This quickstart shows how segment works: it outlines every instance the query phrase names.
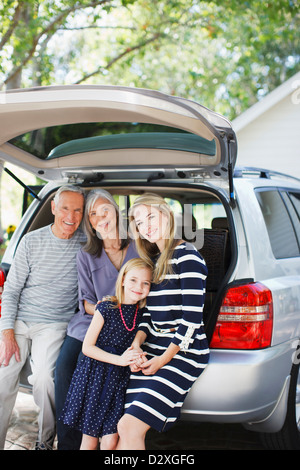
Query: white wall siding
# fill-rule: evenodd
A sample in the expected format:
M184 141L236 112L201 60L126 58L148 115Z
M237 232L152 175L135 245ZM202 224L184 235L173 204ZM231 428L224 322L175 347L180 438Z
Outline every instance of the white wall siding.
M300 93L299 89L295 91L295 85L300 85L298 74L287 82L233 121L233 127L236 131L238 142L238 153L237 166L252 166L264 168L282 172L300 178ZM284 94L284 86L286 91Z

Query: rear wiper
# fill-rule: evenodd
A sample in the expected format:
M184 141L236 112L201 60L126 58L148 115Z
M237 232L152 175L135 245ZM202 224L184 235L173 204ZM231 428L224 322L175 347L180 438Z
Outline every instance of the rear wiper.
M33 190L26 185L16 176L8 169L5 167L4 166L4 171L7 173L16 181L25 189L36 199L40 201L42 201L41 200L38 195L33 192Z

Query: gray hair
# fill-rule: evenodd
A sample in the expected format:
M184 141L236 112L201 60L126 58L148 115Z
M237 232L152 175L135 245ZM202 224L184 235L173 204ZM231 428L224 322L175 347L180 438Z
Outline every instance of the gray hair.
M88 194L86 200L85 210L83 220L83 229L87 237L87 241L84 247L85 251L92 255L96 255L100 256L102 251L102 247L103 243L101 238L97 237L97 235L91 225L89 219L89 215L90 211L93 207L99 198L107 200L115 208L117 216L118 232L119 237L121 240L121 249L125 247L129 243L128 236L124 221L118 205L111 194L107 191L99 188L100 189L91 190Z
M53 199L54 203L57 205L59 201L60 197L63 192L74 192L80 194L84 197L85 197L85 193L83 189L79 187L70 185L63 185L65 186L61 186L57 191Z

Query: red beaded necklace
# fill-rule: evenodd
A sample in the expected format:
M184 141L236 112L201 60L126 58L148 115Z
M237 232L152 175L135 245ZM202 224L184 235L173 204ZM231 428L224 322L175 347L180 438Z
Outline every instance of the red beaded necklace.
M138 303L136 309L136 310L133 322L133 324L132 328L128 328L128 326L127 326L122 313L121 305L119 305L119 309L123 324L124 324L125 328L129 331L133 331L135 327L136 321L138 310Z

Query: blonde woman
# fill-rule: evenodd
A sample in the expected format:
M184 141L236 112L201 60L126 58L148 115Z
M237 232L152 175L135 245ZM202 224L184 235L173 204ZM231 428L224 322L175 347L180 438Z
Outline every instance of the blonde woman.
M116 285L116 296L98 304L91 323L84 340L82 349L83 355L79 361L73 376L66 402L61 418L65 424L80 430L83 434L81 446L81 450L96 450L101 436L101 450L114 450L118 441L117 424L123 413L125 395L130 373L129 365L133 363L140 354L131 347L132 340L141 317L141 310L145 304L145 299L149 292L152 276L152 270L148 263L137 257L127 262L120 271Z
M148 356L131 368L132 372L126 396L125 413L118 425L119 438L118 450L145 449L145 436L150 427L160 431L168 430L178 419L183 402L194 381L198 378L206 366L209 358L209 351L206 337L203 328L202 314L205 296L205 288L207 273L205 262L194 246L181 240L175 239L174 215L164 199L154 194L149 193L137 198L130 212L130 226L135 235L138 252L141 258L148 262L155 261L152 287L147 298L147 309L132 345L140 353L145 352Z

